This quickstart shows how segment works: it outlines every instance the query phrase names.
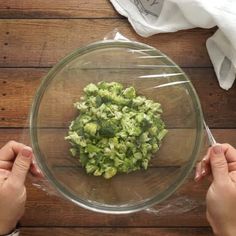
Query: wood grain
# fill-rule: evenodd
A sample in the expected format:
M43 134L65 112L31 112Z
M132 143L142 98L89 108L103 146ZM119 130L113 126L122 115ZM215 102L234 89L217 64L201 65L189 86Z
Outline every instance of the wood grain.
M212 35L215 29L206 30L202 29L196 29L169 34L160 34L147 38L143 38L137 35L125 19L112 19L108 20L104 19L80 19L66 20L52 20L48 21L42 20L0 20L0 49L1 53L0 62L0 67L46 67L54 65L60 59L77 48L81 47L89 43L101 40L110 32L114 30L114 28L118 28L120 32L130 39L146 43L159 49L164 53L171 57L176 63L182 66L203 67L212 66L207 53L205 45L206 39Z
M211 69L204 68L197 70L185 68L187 69L184 69L189 76L199 96L203 111L204 117L209 126L214 127L226 127L231 128L229 127L235 128L236 124L236 111L235 107L236 101L236 83L230 90L226 91L220 88L214 71Z
M203 229L195 228L139 228L88 228L90 229L82 228L24 228L20 231L22 236L50 236L54 234L58 236L73 236L77 235L86 236L95 236L99 235L106 236L119 236L117 235L128 236L132 235L141 236L181 236L185 235L186 236L209 236L213 234L209 228L201 228Z
M19 68L1 68L0 73L0 127L17 127L28 126L28 116L33 97L37 88L39 85L42 77L46 75L49 69ZM235 128L236 114L235 106L236 100L236 84L228 91L222 90L219 86L213 69L209 68L186 68L184 69L191 79L199 95L204 115L207 123L214 128Z
M11 19L20 18L80 18L122 18L113 8L111 3L107 0L96 0L96 4L93 0L66 0L68 1L60 0L50 0L46 1L42 0L33 0L35 1L27 0L22 1L16 0L2 0L0 4L0 18L13 18Z

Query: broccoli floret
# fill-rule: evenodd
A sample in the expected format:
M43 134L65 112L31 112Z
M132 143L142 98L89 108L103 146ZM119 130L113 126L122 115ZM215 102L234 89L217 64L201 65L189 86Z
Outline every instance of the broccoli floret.
M87 123L84 127L84 131L89 134L93 136L96 134L98 127L99 126L95 123Z
M77 149L75 148L70 148L71 155L74 157L75 157L77 153Z
M84 88L84 92L87 94L96 94L98 90L98 88L95 84L91 83Z
M127 99L131 99L135 98L136 94L135 89L132 87L128 87L130 88L126 88L123 92L124 97L129 98Z
M158 133L157 137L159 141L161 141L167 133L168 131L165 129L164 129Z
M116 132L116 126L110 122L103 122L101 125L101 129L99 130L99 134L103 137L109 138L113 138L115 136Z
M89 145L88 143L87 148L88 153L96 153L100 152L101 149L94 145L90 144Z
M88 173L92 173L97 170L97 166L90 163L87 163L85 167L86 168L86 172Z
M105 170L105 172L103 176L104 176L104 178L108 179L112 177L117 173L117 169L114 167L107 167Z

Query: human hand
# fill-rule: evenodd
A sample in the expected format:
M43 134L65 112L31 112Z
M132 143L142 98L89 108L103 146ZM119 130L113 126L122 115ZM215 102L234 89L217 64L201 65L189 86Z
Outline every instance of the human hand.
M221 236L227 236L236 235L236 172L236 151L233 147L228 144L218 144L208 149L209 150L206 155L200 163L198 163L196 170L196 175L195 179L198 181L202 179L207 175L212 174L213 177L213 181L208 190L206 198L207 206L207 213L206 211L207 218L215 234Z
M0 210L0 235L6 234L11 232L15 227L17 223L23 215L25 209L26 195L25 180L29 169L34 175L41 176L41 172L37 169L36 165L32 163L33 157L32 149L20 143L13 141L9 141L5 146L0 149Z

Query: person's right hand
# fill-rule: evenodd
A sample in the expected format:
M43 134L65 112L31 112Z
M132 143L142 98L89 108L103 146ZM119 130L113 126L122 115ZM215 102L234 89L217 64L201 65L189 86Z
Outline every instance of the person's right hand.
M206 211L207 218L214 232L218 236L236 236L236 151L233 147L228 144L217 144L209 149L207 154L204 158L205 164L197 167L197 175L202 177L200 173L208 174L212 174L213 178L213 181L208 190L206 198L207 206L207 213Z

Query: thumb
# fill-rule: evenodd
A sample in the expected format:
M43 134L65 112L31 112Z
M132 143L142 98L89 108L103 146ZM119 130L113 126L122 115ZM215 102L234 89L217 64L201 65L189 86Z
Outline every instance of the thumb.
M27 147L26 147L22 149L17 156L13 165L11 173L8 179L10 183L11 180L15 185L20 186L24 185L26 177L31 165L32 159L32 152L31 148Z
M221 183L219 182L225 183L229 178L227 161L222 148L220 144L216 144L216 145L212 147L210 155L210 160L212 171L213 177L216 182L217 183Z

